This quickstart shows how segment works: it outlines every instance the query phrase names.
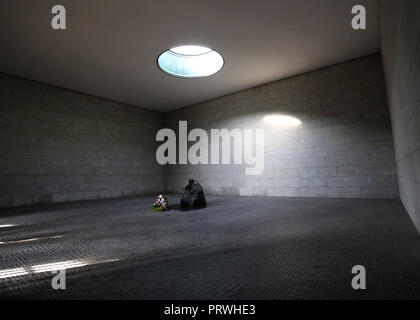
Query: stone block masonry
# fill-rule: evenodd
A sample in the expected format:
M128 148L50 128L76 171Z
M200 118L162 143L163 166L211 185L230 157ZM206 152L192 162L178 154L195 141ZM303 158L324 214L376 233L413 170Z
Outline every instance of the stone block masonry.
M389 0L379 0L379 7L381 48L386 80L394 143L400 194L401 200L417 228L420 232L420 1L416 0L395 1Z
M0 73L0 207L27 205L36 203L72 201L149 194L155 194L160 191L181 192L190 177L201 182L207 194L274 196L279 197L397 198L399 198L392 135L382 66L379 53L218 98L164 114ZM177 132L179 120L187 120L188 128L219 129L265 129L264 158L264 173L256 176L245 176L245 165L199 165L183 164L160 166L156 160L156 134L160 128L168 127ZM261 119L269 114L284 114L298 118L303 125L293 128L281 128L268 125Z
M161 116L157 113L144 109L12 76L0 74L0 207L27 205L37 203L84 200L148 194L152 194L164 190L164 168L156 163L155 156L157 145L155 138L156 131L162 127Z
M244 129L265 128L265 154L264 173L259 176L246 176L242 165L166 165L166 190L176 192L180 192L190 177L199 180L208 194L248 195L290 197L392 198L398 198L398 190L392 136L382 64L379 53L260 86L170 112L166 117L166 126L176 131L179 120L187 120L189 128L204 128L208 133L210 129L235 128ZM270 126L262 120L266 115L283 114L295 117L302 121L302 126L294 128L281 128Z

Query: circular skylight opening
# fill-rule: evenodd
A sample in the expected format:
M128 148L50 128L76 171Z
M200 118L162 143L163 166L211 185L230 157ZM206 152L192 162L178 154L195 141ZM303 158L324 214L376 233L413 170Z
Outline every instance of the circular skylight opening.
M224 58L217 52L207 47L192 45L185 45L172 48L162 53L158 58L158 65L163 71L171 75L186 78L195 78L206 77L214 74L222 68L224 64Z
M206 47L191 45L184 45L186 46L181 46L172 48L168 51L181 55L187 55L191 56L204 54L212 51L213 50Z

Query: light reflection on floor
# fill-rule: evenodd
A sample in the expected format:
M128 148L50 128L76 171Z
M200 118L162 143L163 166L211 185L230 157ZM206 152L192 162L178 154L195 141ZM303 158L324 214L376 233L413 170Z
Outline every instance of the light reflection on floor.
M7 278L20 276L29 274L29 272L24 268L14 268L12 269L0 270L0 279L4 279Z
M58 235L54 236L50 236L40 237L25 239L16 240L4 241L0 241L0 245L9 245L23 243L40 241L44 240L48 240L61 238L64 236L62 235Z
M28 267L22 267L10 269L0 270L0 279L3 279L27 275L38 273L65 270L91 265L120 261L120 258L106 259L97 259L82 259L72 260L42 264Z
M50 272L55 271L72 269L92 265L111 262L118 261L121 259L119 258L106 259L96 258L79 259L58 262L54 262L30 266L26 266L0 270L0 279L5 279L24 276L46 272ZM31 243L39 241L59 239L65 236L63 235L54 235L52 236L43 236L25 239L2 241L0 241L0 246L4 246L18 244ZM19 224L2 224L0 228L10 228L20 226Z

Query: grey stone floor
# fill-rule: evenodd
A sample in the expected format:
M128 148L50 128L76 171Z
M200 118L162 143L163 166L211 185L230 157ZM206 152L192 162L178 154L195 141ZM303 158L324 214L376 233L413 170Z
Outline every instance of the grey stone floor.
M395 200L316 199L294 198L225 197L209 196L207 208L190 212L174 211L166 213L151 213L150 208L154 197L145 197L79 202L4 209L0 210L0 298L56 298L173 299L396 299L420 298L420 238L400 202ZM364 265L367 272L367 289L355 291L351 287L351 268L355 265ZM52 270L70 265L66 272L66 290L53 290L51 286ZM169 201L178 202L179 197L173 195Z

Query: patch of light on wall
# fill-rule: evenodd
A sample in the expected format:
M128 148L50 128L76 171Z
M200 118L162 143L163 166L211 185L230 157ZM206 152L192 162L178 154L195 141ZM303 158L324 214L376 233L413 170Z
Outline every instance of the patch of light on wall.
M224 58L217 52L207 47L192 45L186 45L184 46L174 47L162 53L158 58L158 64L161 70L171 75L186 78L195 78L206 77L214 74L222 68L224 64Z
M281 115L270 115L263 118L264 121L271 125L273 125L281 127L295 127L300 125L303 123L298 119L296 118L291 116Z

